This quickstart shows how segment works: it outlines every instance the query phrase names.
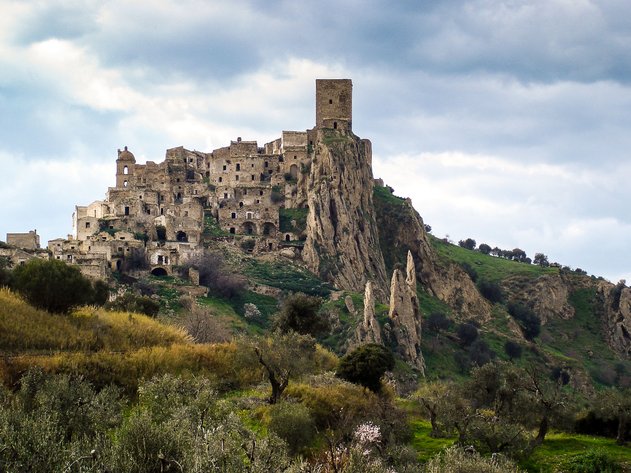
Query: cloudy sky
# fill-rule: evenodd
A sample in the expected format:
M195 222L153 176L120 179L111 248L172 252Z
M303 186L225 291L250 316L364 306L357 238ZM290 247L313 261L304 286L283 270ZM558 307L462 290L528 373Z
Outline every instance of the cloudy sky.
M263 143L279 137L281 130L302 130L313 127L315 78L353 78L354 87L354 132L373 141L374 173L393 187L397 195L409 196L436 236L457 240L469 237L502 248L522 248L530 255L543 251L550 259L615 281L631 277L631 6L628 0L427 0L215 1L175 0L0 0L0 240L9 232L37 229L43 241L70 233L73 208L104 197L107 187L114 184L116 149L128 145L139 162L163 160L166 148L179 146L208 152L238 137Z

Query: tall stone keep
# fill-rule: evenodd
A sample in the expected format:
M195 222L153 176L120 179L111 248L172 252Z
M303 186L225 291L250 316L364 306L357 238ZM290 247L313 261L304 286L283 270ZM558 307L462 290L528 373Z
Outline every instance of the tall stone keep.
M349 79L316 79L316 128L328 128L352 131L352 81Z

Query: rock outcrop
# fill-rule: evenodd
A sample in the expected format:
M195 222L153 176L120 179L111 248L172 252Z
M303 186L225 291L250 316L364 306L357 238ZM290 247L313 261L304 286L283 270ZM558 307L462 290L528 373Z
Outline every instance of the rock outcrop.
M574 288L575 284L571 281L567 280L560 274L550 274L541 276L534 280L525 276L515 276L504 281L502 285L504 291L509 295L511 300L520 302L531 307L540 318L543 325L551 319L559 318L567 320L575 316L575 310L569 301L569 297Z
M373 343L382 344L381 330L378 322L375 316L375 311L374 307L375 303L372 287L372 283L370 281L366 283L364 299L364 314L363 321L358 325L355 333L355 337L357 344Z
M406 272L405 276L398 268L394 270L391 283L389 316L393 324L392 333L397 343L397 349L402 358L413 366L424 372L424 362L421 350L421 317L418 298L416 292L416 274L414 262L411 252L408 253Z
M368 144L349 131L317 129L314 151L307 187L309 213L307 220L307 237L302 256L308 268L341 289L358 292L363 290L367 281L373 281L375 291L380 299L384 296L387 288L385 267L379 244L379 239L373 207L373 183Z
M604 309L603 320L603 324L607 341L610 347L617 353L623 356L627 357L631 356L631 288L626 287L622 284L614 285L603 281L598 287L598 293L602 301Z
M431 245L422 219L413 207L410 199L396 201L392 200L375 200L381 248L388 267L393 267L398 263L403 263L406 253L411 252L416 267L419 280L427 291L452 307L457 318L466 319L475 319L483 323L491 318L491 306L479 293L475 285L464 271L456 264L440 261Z

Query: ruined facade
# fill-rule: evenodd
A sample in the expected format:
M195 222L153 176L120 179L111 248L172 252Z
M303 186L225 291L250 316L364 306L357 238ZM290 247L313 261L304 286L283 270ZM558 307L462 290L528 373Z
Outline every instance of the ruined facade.
M259 147L257 141L246 141L238 138L227 146L209 152L191 151L181 147L167 150L165 160L159 163L148 161L144 164L138 164L134 155L127 147L118 151L115 164L115 186L108 189L105 199L83 206L76 206L73 216L73 233L68 239L49 240L48 247L54 258L79 265L84 273L94 277L105 277L111 271L122 270L147 269L157 274L170 274L174 266L199 253L207 243L214 239L231 241L254 253L281 251L287 247L299 252L306 238L305 229L296 223L295 215L306 216L308 203L306 183L314 152L314 140L318 139L317 131L324 128L351 132L352 123L352 83L349 79L316 81L316 127L305 131L283 131L278 139Z

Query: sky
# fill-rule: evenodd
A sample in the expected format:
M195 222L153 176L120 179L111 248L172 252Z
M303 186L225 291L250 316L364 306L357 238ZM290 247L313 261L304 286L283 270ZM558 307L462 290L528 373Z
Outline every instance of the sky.
M281 130L306 130L315 124L315 78L349 78L353 79L354 133L373 142L373 172L403 197L409 197L435 236L456 241L468 238L505 249L522 248L531 257L541 251L552 261L615 281L631 278L631 4L626 0L430 0L211 1L189 0L0 0L0 235L37 229L43 242L70 234L73 207L104 198L108 186L114 186L116 150L127 145L139 162L163 160L166 149L178 146L209 152L239 137L264 143L279 138Z

